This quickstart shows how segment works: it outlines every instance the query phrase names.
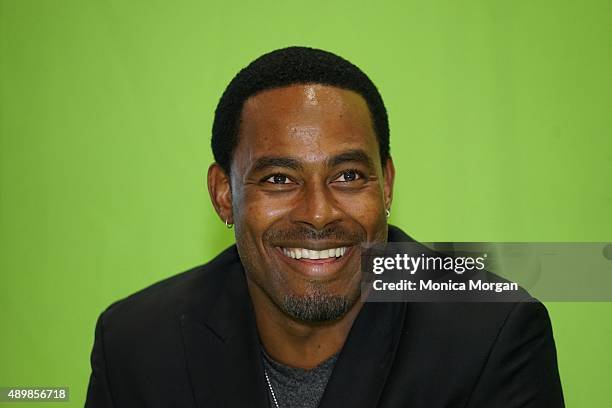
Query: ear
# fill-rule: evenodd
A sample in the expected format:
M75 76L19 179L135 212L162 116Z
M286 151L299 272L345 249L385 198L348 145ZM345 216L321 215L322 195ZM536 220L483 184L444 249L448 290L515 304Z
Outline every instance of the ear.
M233 224L232 199L229 177L218 163L214 163L209 166L207 178L209 194L213 205L217 213L223 222L227 222L229 224Z
M385 163L383 167L383 179L384 177L383 186L383 191L385 204L385 208L390 209L392 203L393 193L393 189L395 174L395 170L392 158L389 156Z

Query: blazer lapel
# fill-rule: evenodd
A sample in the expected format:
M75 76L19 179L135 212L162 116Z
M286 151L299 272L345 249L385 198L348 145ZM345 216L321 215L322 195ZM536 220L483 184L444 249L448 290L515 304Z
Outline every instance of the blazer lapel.
M373 303L365 303L353 325L328 383L319 408L332 408L342 406L354 408L372 408L377 406L394 360L402 332L407 311L407 304L398 302L384 303ZM412 238L396 227L389 225L388 242L414 242Z
M342 406L354 408L372 408L377 406L394 359L401 334L406 308L406 303L365 303L351 330L328 383L319 408L332 408Z
M185 355L196 406L200 408L218 407L231 408L268 408L268 400L255 321L241 264L235 261L225 272L225 278L218 288L217 297L212 305L205 305L199 300L205 293L193 293L194 301L180 317L180 322L185 349Z

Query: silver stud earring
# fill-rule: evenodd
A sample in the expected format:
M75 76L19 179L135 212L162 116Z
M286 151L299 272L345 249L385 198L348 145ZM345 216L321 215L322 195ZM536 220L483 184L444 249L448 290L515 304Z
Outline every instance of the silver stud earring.
M390 216L390 210L388 207L386 210L386 218L389 218Z
M232 228L234 224L230 223L229 224L227 219L226 218L225 223L226 228L230 229Z

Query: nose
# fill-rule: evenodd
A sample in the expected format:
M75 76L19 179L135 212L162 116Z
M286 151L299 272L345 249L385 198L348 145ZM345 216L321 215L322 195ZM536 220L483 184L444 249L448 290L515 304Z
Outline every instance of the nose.
M320 230L341 219L343 212L340 210L339 205L329 187L323 182L317 183L307 183L294 208L291 213L291 220L294 222L305 224L315 229Z

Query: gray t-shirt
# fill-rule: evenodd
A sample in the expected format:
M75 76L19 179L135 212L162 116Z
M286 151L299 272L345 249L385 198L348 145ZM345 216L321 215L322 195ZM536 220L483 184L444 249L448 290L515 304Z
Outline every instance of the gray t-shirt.
M276 398L279 408L316 408L320 401L337 359L338 354L334 355L313 369L309 370L287 366L274 360L262 349L263 363ZM276 408L271 392L268 390L270 403L270 407Z

